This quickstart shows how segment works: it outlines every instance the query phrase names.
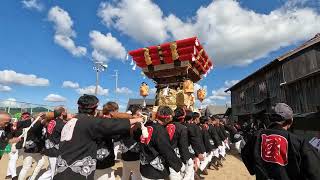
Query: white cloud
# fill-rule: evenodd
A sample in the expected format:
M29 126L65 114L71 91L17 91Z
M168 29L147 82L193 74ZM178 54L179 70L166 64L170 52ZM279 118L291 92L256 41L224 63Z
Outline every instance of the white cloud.
M226 81L225 81L224 85L226 85L224 86L228 88L227 89L231 87L239 82L239 80L229 80L231 81L228 80Z
M87 49L84 47L80 46L76 46L72 38L76 38L76 34L75 32L72 28L73 24L73 22L68 12L64 10L57 6L53 7L52 7L48 13L48 20L54 23L55 32L54 39L55 43L56 43L61 46L67 50L74 56L78 57L86 55Z
M64 97L60 95L56 94L49 94L48 96L44 98L44 101L53 102L65 102L67 99Z
M28 9L34 9L38 11L40 11L44 10L44 5L39 1L41 0L24 0L22 1L23 7L24 7Z
M1 102L0 101L0 106L7 107L20 107L18 103L17 103L15 98L9 98L5 100Z
M116 92L120 94L131 94L134 92L132 90L126 87L120 87L122 88L117 88Z
M239 2L232 0L218 0L213 2L206 7L199 8L197 12L193 22L184 22L172 15L167 18L168 29L172 34L174 38L183 38L197 34L205 46L208 52L213 58L218 65L247 65L258 59L267 55L271 52L288 45L310 38L316 34L320 28L320 15L314 10L310 8L280 8L272 11L268 14L260 14L251 10L246 9L240 6Z
M230 97L230 93L229 92L225 93L227 92L223 92L225 91L225 87L220 88L215 90L212 90L212 95L208 97L211 99L218 100L226 100L229 95Z
M165 27L165 23L163 20L163 13L159 6L154 3L150 0L134 0L136 1L128 0L121 0L116 3L101 3L98 12L98 16L102 18L102 22L108 27L113 27L116 29L142 43L157 43L165 41L168 37Z
M125 112L127 107L127 105L123 104L119 104L119 111L121 112Z
M202 88L206 90L207 92L207 86L201 86L200 84L196 83L194 83L194 93L196 94L197 91Z
M89 94L94 95L95 93L96 86L92 86L94 85L82 88L77 89L77 92L82 95L85 94ZM98 86L98 95L105 96L107 96L109 92L109 90L107 89L105 89L100 86Z
M49 84L49 79L39 78L37 76L32 74L28 74L16 73L15 71L11 70L2 70L4 71L0 71L0 83L7 84L16 84L28 86L48 86Z
M65 88L70 88L75 89L79 88L79 83L70 81L64 81L62 87Z
M157 90L156 88L152 88L150 89L149 90L149 94L151 95L155 95Z
M284 6L274 10L267 14L262 14L240 6L239 2L235 0L220 0L212 1L209 5L200 7L194 16L187 17L184 21L172 14L164 16L162 10L154 3L150 0L139 0L135 1L125 0L119 0L115 4L109 3L101 3L98 14L102 19L103 23L109 27L113 27L136 40L143 43L159 43L167 40L180 39L194 36L198 36L208 53L215 62L216 65L247 65L262 57L267 56L270 52L275 51L282 47L288 46L313 37L320 30L320 16L318 8L319 4L317 6L309 5L306 0L302 3L296 0L288 1Z
M229 88L239 82L239 80L228 80L224 82L224 86L218 89L212 90L212 94L209 97L209 99L216 100L228 100L226 99L230 98L230 92L225 92L225 90Z
M8 92L12 90L11 87L3 85L0 84L0 92Z
M107 61L111 58L119 59L120 60L124 60L126 56L126 51L125 49L119 41L114 37L113 37L111 33L108 33L105 35L98 31L92 30L89 35L91 39L91 45L93 48L92 56L94 60L101 61Z

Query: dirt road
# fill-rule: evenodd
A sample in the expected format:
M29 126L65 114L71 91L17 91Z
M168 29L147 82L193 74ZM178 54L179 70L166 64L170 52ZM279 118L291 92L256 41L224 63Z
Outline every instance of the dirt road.
M216 170L208 170L209 174L209 175L205 176L204 175L205 179L212 180L252 180L256 179L252 176L250 176L245 167L239 158L239 156L233 154L229 154L226 158L226 161L223 161L224 167L219 169L218 171ZM0 163L0 180L4 180L6 175L7 164L8 160L8 155L4 155L1 160ZM120 179L122 168L122 162L118 162L114 168L117 179ZM17 168L18 166L18 172L20 171L22 163L22 158L20 157L18 161ZM43 169L41 173L42 173L46 170L44 169ZM35 166L33 163L33 167Z

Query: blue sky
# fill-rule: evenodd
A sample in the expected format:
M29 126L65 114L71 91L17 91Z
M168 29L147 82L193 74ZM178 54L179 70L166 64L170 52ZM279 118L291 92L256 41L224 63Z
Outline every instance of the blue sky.
M99 97L103 103L109 100L115 100L115 83L113 75L115 69L119 70L119 89L117 101L124 107L129 97L138 97L138 89L141 82L146 80L153 88L153 83L142 78L139 67L133 72L130 61L125 61L126 52L141 47L193 36L198 36L215 64L215 68L206 78L199 82L200 86L206 86L208 93L208 97L205 103L224 104L230 102L229 95L222 91L274 59L314 36L320 29L319 1L275 0L262 1L258 0L244 0L240 1L226 0L211 1L207 0L188 1L158 0L139 0L99 1L95 0L65 1L26 0L21 1L3 0L0 9L0 52L1 56L0 65L0 99L14 98L19 101L53 105L63 104L73 109L80 94L87 91L89 86L95 85L95 76L90 59L104 60L109 67L101 75L100 85L104 89ZM72 88L62 87L64 81L71 81L75 84ZM94 51L98 52L99 56L91 54ZM70 48L70 42L75 44Z

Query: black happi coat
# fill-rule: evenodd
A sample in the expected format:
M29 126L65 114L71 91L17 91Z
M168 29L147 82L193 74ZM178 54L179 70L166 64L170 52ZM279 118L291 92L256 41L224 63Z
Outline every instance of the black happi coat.
M213 148L218 148L218 146L222 146L222 142L219 136L217 131L217 127L214 126L210 124L209 127L208 132L211 138L211 141L213 141L213 144L211 143L213 146Z
M206 152L207 153L211 153L211 152L214 148L211 142L210 141L211 138L208 131L209 127L207 124L202 124L204 125L200 125L202 138L203 140L204 145Z
M48 124L46 130L44 154L49 157L56 157L58 156L59 146L61 135L62 130L65 124L63 120L59 118L58 118L51 120Z
M320 159L319 154L308 142L308 141L296 135L284 130L278 125L273 125L268 129L257 132L250 138L241 152L242 159L251 175L256 175L256 180L265 180L269 179L280 180L320 180Z
M110 119L95 118L86 114L78 114L75 118L68 121L65 125L62 131L61 136L61 140L59 146L59 154L57 161L56 175L54 176L54 180L93 180L97 162L96 158L97 154L97 145L96 141L100 139L105 137L109 137L115 134L124 134L129 132L130 128L130 123L128 120Z
M136 161L140 160L140 145L138 141L134 139L138 139L140 138L136 138L129 136L123 136L121 139L122 152L121 156L123 161ZM140 132L139 134L141 134Z
M187 127L188 133L189 148L189 152L190 152L192 156L198 156L199 154L203 154L205 151L205 147L204 147L202 139L200 135L201 135L201 131L197 125L193 123L190 124L188 123L183 124Z
M232 143L234 143L240 140L242 139L240 137L239 139L240 135L240 133L239 135L236 128L232 125L225 125L225 130L226 130L228 131L230 135L230 139ZM237 136L235 137L236 134L238 134L238 139L237 137L236 139Z
M217 125L217 130L220 140L223 141L227 139L228 137L224 127L222 126L224 125L219 125L218 127Z
M96 155L97 161L97 169L105 169L111 167L115 165L115 161L114 146L113 139L110 137L104 137L106 138L99 139L97 142L97 157ZM105 119L106 121L109 119Z
M169 167L173 168L175 171L179 172L182 166L182 163L175 153L170 143L169 136L166 130L163 126L157 123L150 121L145 124L148 130L149 136L150 137L146 138L141 137L141 162L140 171L143 176L150 179L164 179L168 177L170 172L169 171Z
M39 120L30 128L27 134L27 137L24 149L24 152L29 153L41 153L44 148L45 144L43 130L44 125L42 124L40 120ZM25 122L26 124L28 123L26 122Z
M187 162L191 157L191 155L188 149L189 145L188 138L188 131L186 127L180 123L178 122L173 122L168 124L167 123L166 128L169 135L170 141L170 142L172 146L175 151L177 156L182 160L182 162L186 164Z
M30 126L32 122L31 123L31 119L27 119L25 120L21 120L17 122L17 126L15 131L12 131L13 138L14 137L20 137L18 136L22 135L23 131L23 129L28 127ZM23 137L22 140L16 144L16 149L22 149L23 141Z

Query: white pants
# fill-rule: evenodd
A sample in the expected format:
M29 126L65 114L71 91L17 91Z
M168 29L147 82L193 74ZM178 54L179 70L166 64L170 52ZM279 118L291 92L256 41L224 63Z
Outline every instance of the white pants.
M123 161L123 165L122 176L121 180L128 180L130 179L131 171L132 173L132 180L141 180L142 178L141 179L140 166L140 162L139 160L137 161Z
M118 141L116 142L114 142L114 148L115 160L119 159L118 158L117 156L120 148L121 143Z
M17 176L16 169L16 164L19 157L19 155L18 150L14 150L16 151L14 152L11 151L8 155L9 155L9 159L7 171L7 176L15 177Z
M219 155L220 155L224 157L225 157L226 153L224 143L222 143L223 145L222 146L218 146L219 151Z
M235 148L240 155L241 153L241 144L242 140L235 142Z
M105 173L99 177L98 177L94 179L101 180L115 180L115 179L114 171L111 167L106 169L100 170L96 170L98 171L102 171Z
M182 177L180 172L176 172L175 170L170 167L169 168L170 174L169 175L169 179L172 180L182 180Z
M194 180L194 172L195 174L194 169L194 163L192 159L189 159L186 165L185 173L183 179L184 180Z
M199 162L201 163L200 164L199 169L202 171L205 169L208 163L208 160L207 155L209 154L205 153L202 155L204 156L204 160Z
M213 149L213 150L212 153L213 151L213 156L219 158L219 148L215 148L217 149Z
M229 141L227 138L226 142L223 142L225 149L230 150Z
M28 172L31 168L32 164L32 161L35 160L37 165L36 166L33 172L31 178L30 176L29 180L35 180L40 171L44 165L45 163L45 156L42 156L38 153L23 153L24 160L23 161L23 166L21 170L19 175L18 180L25 180Z
M38 180L49 180L53 179L53 178L55 174L56 165L57 159L56 157L48 157L49 163L49 169L40 176Z

